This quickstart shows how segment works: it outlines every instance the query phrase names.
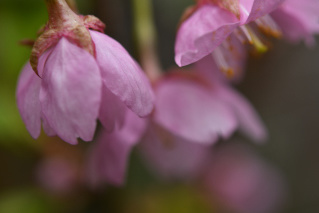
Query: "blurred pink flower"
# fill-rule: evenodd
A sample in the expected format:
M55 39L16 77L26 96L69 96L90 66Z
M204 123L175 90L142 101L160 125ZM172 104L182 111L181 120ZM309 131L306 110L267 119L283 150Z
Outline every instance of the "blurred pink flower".
M210 150L209 146L214 144L219 138L228 139L237 128L254 140L259 141L263 141L267 135L264 127L257 114L246 99L226 84L222 82L210 82L197 73L191 73L178 71L165 77L157 82L154 89L156 98L154 113L152 115L149 127L140 145L141 153L147 166L162 177L172 179L189 179L197 176L204 165Z
M194 142L205 144L212 144L221 137L225 139L229 138L234 131L238 128L254 140L259 141L263 141L266 137L266 131L259 117L255 111L244 97L233 89L227 84L218 80L217 75L215 81L211 81L198 73L187 73L187 71L180 72L179 71L170 75L157 82L155 89L154 87L156 97L155 108L152 118L155 123L178 136Z
M225 61L224 50L218 48L222 43L226 51L231 51L231 44L229 44L226 38L233 33L241 41L245 40L256 46L262 52L264 47L263 47L258 37L254 32L252 28L246 25L254 21L259 25L263 25L263 28L268 30L275 31L277 30L273 24L272 20L267 16L265 16L277 8L284 0L245 0L224 1L218 0L198 0L196 6L186 12L186 19L182 21L181 25L178 31L175 46L175 61L180 66L184 66L195 62L212 53L215 59L222 69L228 70L229 68L228 64L222 63Z
M153 94L149 83L145 75L137 64L119 43L102 33L91 31L92 38L96 47L96 59L86 51L69 42L66 38L61 38L57 45L48 51L40 58L39 65L39 70L40 78L34 73L29 63L24 67L18 83L17 94L17 101L20 112L28 130L34 138L38 137L40 133L42 120L44 129L48 135L57 135L64 140L72 144L77 144L77 136L86 141L92 141L96 125L96 119L100 119L105 128L111 131L114 127L115 123L121 118L120 114L127 107L140 116L145 116L150 113L153 107ZM120 105L121 102L126 105Z
M81 178L81 174L77 164L74 162L64 158L56 156L57 157L50 157L45 159L37 166L36 171L36 178L39 184L45 189L54 194L67 194L72 192L78 185Z
M186 73L179 72L165 77L157 82L154 89L156 98L155 105L155 109L151 119L160 126L178 136L197 143L207 144L211 144L218 140L220 136L224 138L228 138L236 128L238 123L233 110L219 95L219 89L218 85L212 85L206 84L205 80L194 74L189 75Z
M286 0L281 7L274 11L271 15L284 33L284 36L293 41L297 41L303 39L305 40L308 45L312 45L314 42L313 34L319 33L319 1L315 0L306 0L302 1L298 0Z
M283 179L276 169L261 160L249 149L242 145L237 144L235 145L226 145L216 148L213 153L211 160L207 163L206 174L203 179L203 186L209 198L218 203L225 209L232 212L241 213L262 213L277 212L278 208L282 206L285 196L285 185Z

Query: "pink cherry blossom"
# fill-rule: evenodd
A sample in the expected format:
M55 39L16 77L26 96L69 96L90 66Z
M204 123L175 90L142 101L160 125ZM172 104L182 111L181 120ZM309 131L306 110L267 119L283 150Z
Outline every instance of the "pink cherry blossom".
M72 43L67 39L62 37L57 44L42 55L39 60L38 71L40 78L35 74L29 63L25 66L19 79L17 91L17 97L18 107L24 121L29 131L34 138L39 137L42 121L45 132L49 135L57 135L68 143L77 144L77 138L81 138L85 141L92 141L95 130L97 119L100 119L105 128L111 131L117 123L121 122L121 112L127 107L140 116L146 116L152 111L153 105L153 95L152 90L148 81L141 69L137 64L120 44L106 35L95 31L91 31L91 36L96 48L96 59L88 52ZM124 103L123 107L120 103Z
M188 76L179 72L176 77L175 75L169 76L159 81L156 86L155 91L156 100L155 105L155 110L152 117L154 122L178 136L179 136L191 141L204 144L212 144L220 138L218 137L228 138L236 128L238 124L233 111L230 106L226 103L218 96L219 88L209 87L212 85L205 85L205 81L200 82L202 79L198 78L199 82L197 80L197 76Z
M258 141L260 142L265 140L267 136L267 133L258 115L253 108L247 99L240 94L229 85L229 79L219 71L217 66L213 60L208 56L194 64L197 74L204 78L208 81L213 85L218 85L219 90L218 94L221 99L225 101L230 106L231 106L236 113L239 124L239 130L248 136L254 141ZM231 80L238 81L243 77L243 73L236 73ZM244 66L244 62L240 61L236 61L240 66Z
M212 82L205 79L200 74L194 73L189 76L182 73L177 72L177 76L173 75L166 78L157 83L156 88L154 88L156 97L155 108L153 115L154 122L173 133L190 141L205 144L212 144L221 137L225 139L229 138L234 131L238 128L243 131L254 140L259 141L263 141L266 137L266 131L258 115L246 99L227 84L219 81Z
M234 32L240 39L244 38L261 49L258 38L253 31L245 26L251 22L258 20L258 24L264 21L263 23L267 29L271 27L268 20L259 20L260 19L274 10L284 1L282 0L249 0L227 1L232 2L231 5L226 5L226 7L221 7L225 4L223 1L207 0L199 0L192 13L187 19L183 21L178 31L175 46L175 61L180 66L184 66L195 62L211 53L223 43L226 42L226 38ZM216 4L217 1L221 4Z
M175 71L157 82L154 89L156 98L155 109L150 119L150 125L140 144L140 150L146 164L149 168L161 177L165 179L191 179L198 176L201 172L209 154L211 145L221 138L228 139L237 128L255 141L263 141L266 137L266 131L256 112L245 98L230 87L228 83L219 82L217 77L216 82L208 81L198 73L192 72L188 73L185 71Z
M251 150L244 146L237 143L238 144L225 145L215 149L210 160L207 164L206 173L202 179L203 186L208 196L212 199L214 203L219 203L222 207L228 211L240 213L263 213L276 212L281 206L285 197L285 185L283 179L278 171L254 154Z

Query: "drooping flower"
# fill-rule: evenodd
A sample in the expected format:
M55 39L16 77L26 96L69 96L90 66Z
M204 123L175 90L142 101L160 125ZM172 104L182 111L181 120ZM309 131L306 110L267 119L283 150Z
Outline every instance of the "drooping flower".
M191 179L201 172L210 152L210 146L214 144L219 138L228 139L237 128L254 140L261 141L265 139L266 133L264 128L257 114L246 100L226 83L220 82L212 82L208 81L196 72L189 72L180 70L168 75L156 83L154 88L156 99L154 112L150 119L150 124L144 136L140 145L140 150L146 164L149 168L161 177L167 179Z
M48 135L57 135L65 141L76 145L78 137L86 141L92 141L98 118L108 131L112 131L117 124L123 122L124 117L122 113L128 108L140 116L147 116L153 109L153 93L147 78L137 64L120 44L106 35L91 29L103 30L103 23L91 16L85 17L76 15L67 5L64 0L48 0L49 21L43 32L35 43L33 49L30 61L24 68L19 79L17 91L17 100L19 110L28 130L35 139L39 136L42 122L44 130ZM36 75L33 70L39 75Z
M222 71L229 75L235 71L237 67L233 67L232 60L236 61L238 57L238 45L234 45L234 38L242 43L247 42L255 46L258 51L263 52L268 48L262 42L257 33L251 25L253 21L261 30L278 37L280 33L275 23L268 14L277 8L284 0L250 0L246 1L240 0L198 0L196 5L186 12L182 23L178 31L175 46L175 61L180 66L184 66L196 62L211 53L218 66ZM230 39L227 39L230 35Z
M304 39L308 45L312 45L314 42L313 34L319 34L319 2L316 0L306 0L302 1L294 0L286 0L280 7L271 14L271 16L279 26L283 33L285 37L286 37L292 41L298 41Z
M285 198L285 184L283 178L277 170L262 160L247 147L238 143L234 144L223 145L215 149L212 154L211 159L207 162L205 172L201 180L205 192L208 198L214 202L214 208L218 202L221 209L232 212L243 213L263 213L276 212L281 208Z
M177 72L157 83L156 88L154 88L156 97L155 110L152 117L155 122L164 128L168 129L178 135L191 141L206 144L211 144L220 137L227 138L238 128L248 130L244 132L254 140L261 141L266 138L266 132L257 114L246 99L227 84L220 81L209 81L197 73L187 73Z

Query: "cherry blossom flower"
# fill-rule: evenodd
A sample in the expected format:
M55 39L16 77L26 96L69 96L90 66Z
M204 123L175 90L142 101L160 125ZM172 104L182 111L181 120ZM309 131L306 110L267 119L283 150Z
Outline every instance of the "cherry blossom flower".
M190 72L178 70L164 77L156 83L154 88L156 99L154 111L150 119L150 124L144 136L140 145L141 153L147 166L153 171L161 177L165 179L190 179L196 176L201 171L210 151L210 146L221 138L228 139L237 128L255 141L263 141L266 137L266 131L259 117L246 99L234 90L227 83L209 81L197 72Z
M33 47L30 62L24 68L19 79L17 91L17 101L19 110L28 130L35 139L39 136L41 129L41 120L45 132L49 135L57 135L65 141L71 144L77 144L77 137L90 142L93 138L98 118L105 128L110 131L125 118L120 114L128 108L139 116L147 116L153 109L153 93L149 81L138 65L118 42L104 34L90 29L96 29L100 31L103 24L95 18L78 16L68 7L65 1L57 0L47 1L49 10L49 22Z
M198 0L196 5L187 10L185 13L177 35L175 47L175 61L180 66L184 66L195 62L210 54L219 69L227 75L231 77L238 72L242 73L242 67L236 65L238 61L243 61L247 51L244 44L248 43L254 46L257 52L265 52L268 48L261 33L277 37L283 36L293 41L304 39L308 45L314 44L313 34L319 33L319 3L315 0L309 0L301 2L297 0L273 0L269 1L255 0L244 1L242 0Z
M263 51L265 47L261 42L258 36L248 24L254 22L262 28L276 35L277 30L271 18L266 15L276 9L284 0L271 0L267 1L261 0L251 0L247 1L237 0L232 1L218 0L198 0L197 5L188 10L182 23L178 31L175 46L175 61L180 66L184 66L195 62L209 54L214 53L215 59L222 69L223 70L228 71L230 67L223 63L225 57L222 49L218 49L222 43L227 50L231 49L226 38L232 34L240 40L245 40L256 46L258 50Z
M175 134L191 141L206 144L210 144L221 138L228 139L235 129L239 128L242 130L246 129L245 133L256 141L261 141L265 139L266 135L265 129L257 114L246 99L227 84L218 80L217 74L214 82L195 72L191 72L183 71L184 73L177 71L158 82L154 88L156 97L155 110L152 117L155 122L164 128L170 130Z

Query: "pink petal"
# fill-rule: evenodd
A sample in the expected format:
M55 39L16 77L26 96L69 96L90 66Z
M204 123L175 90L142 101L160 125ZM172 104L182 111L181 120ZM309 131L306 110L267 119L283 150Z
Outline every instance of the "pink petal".
M234 90L230 88L223 86L224 87L219 87L219 89L218 93L223 100L233 109L235 113L239 123L239 129L253 140L259 142L266 140L267 136L266 128L264 126L259 116L249 102L241 95Z
M94 134L100 105L102 85L99 70L95 60L88 52L72 44L67 39L62 38L53 50L45 65L40 93L40 97L42 112L49 125L56 133L60 137L64 140L72 144L77 144L77 136L86 141L92 140Z
M194 64L194 69L199 76L204 79L210 82L212 85L216 83L215 82L219 83L224 82L226 83L229 82L229 78L227 78L217 66L214 59L211 55L208 55Z
M45 133L49 136L56 136L56 131L55 133L54 129L52 129L48 123L43 115L42 116L42 126Z
M194 143L191 142L176 136L166 131L155 125L151 125L146 134L143 138L140 144L140 150L145 162L149 168L151 170L160 176L165 179L179 179L186 180L191 179L195 177L202 171L204 163L207 160L210 153L210 148L202 144Z
M105 182L110 183L116 185L122 185L125 180L125 176L127 168L128 159L132 148L138 141L144 132L146 125L146 120L140 118L134 113L127 109L125 122L122 128L109 133L107 131L103 131L99 137L97 143L90 154L89 162L88 166L89 172L89 180L93 186L98 186L101 182Z
M94 31L90 31L91 35L96 47L97 61L101 70L102 77L105 85L108 89L122 100L129 108L140 116L146 116L152 111L154 99L152 90L149 81L141 69L138 65L127 52L118 42L104 34Z
M319 33L319 2L316 0L298 1L300 0L286 0L284 4L279 9L275 11L271 14L284 33L286 37L293 41L297 41L301 39L305 39L308 44L313 44L314 42L313 33Z
M175 59L176 63L180 66L184 66L195 62L199 60L205 56L209 54L219 45L226 39L239 24L238 19L232 13L213 5L209 4L201 7L189 18L185 21L184 21L179 30L177 35L175 47Z
M38 75L42 78L44 70L45 64L48 58L52 51L52 48L49 49L43 53L39 59L38 64Z
M39 99L39 95L41 83L41 79L36 75L31 67L30 63L27 63L23 69L20 75L18 83L16 95L18 108L20 112L22 118L28 130L33 138L38 138L40 134L41 130L41 108Z
M248 23L270 13L279 7L285 0L240 0L241 4L241 6L242 14L246 14L241 19L241 23L244 24Z
M203 59L195 64L197 73L199 74L211 83L214 87L212 92L218 95L218 96L224 104L231 108L238 123L240 130L249 136L252 140L257 141L264 141L267 137L267 133L265 128L259 116L248 101L239 93L229 85L229 79L226 79L224 75L219 71L211 58L208 56ZM237 78L239 79L242 77L239 72Z
M101 122L106 131L111 132L117 127L121 127L123 123L125 118L125 112L127 108L121 100L110 91L103 84L102 94L102 98L100 110L99 115L99 119Z
M195 82L181 79L165 79L157 85L156 96L157 94L156 107L154 114L154 120L169 131L190 141L209 144L213 143L217 140L219 136L228 137L233 132L237 125L235 117L229 107L225 104L207 88Z

